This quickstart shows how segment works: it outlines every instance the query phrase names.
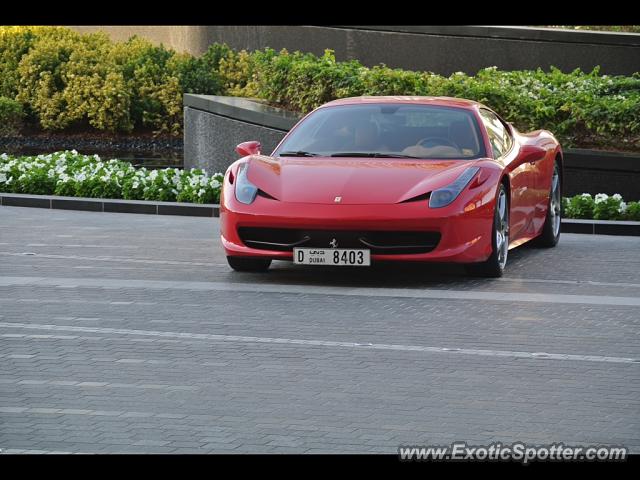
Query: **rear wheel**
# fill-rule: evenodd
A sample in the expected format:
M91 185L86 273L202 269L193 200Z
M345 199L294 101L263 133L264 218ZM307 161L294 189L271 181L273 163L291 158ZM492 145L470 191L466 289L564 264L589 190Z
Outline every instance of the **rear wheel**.
M271 259L258 258L252 257L237 257L227 256L228 263L231 268L237 271L242 271L253 272L266 271L269 267L271 263Z
M489 277L498 277L502 276L507 261L509 242L509 205L506 187L504 184L500 184L495 208L492 241L492 253L486 261L477 263L467 264L466 267L467 272L475 275Z
M532 242L537 246L548 248L553 247L558 243L560 235L561 219L561 182L558 163L556 162L554 167L549 198L549 202L544 226L541 234Z

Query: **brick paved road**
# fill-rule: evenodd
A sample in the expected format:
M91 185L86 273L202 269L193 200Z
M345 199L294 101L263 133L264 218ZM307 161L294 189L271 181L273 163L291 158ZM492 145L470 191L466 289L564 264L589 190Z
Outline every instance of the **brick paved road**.
M77 212L0 207L0 448L7 452L395 452L400 444L445 444L458 439L476 444L503 441L623 444L640 453L640 239L565 234L556 250L521 248L511 251L507 276L499 280L470 279L456 266L377 266L370 269L319 269L276 262L268 274L240 274L229 270L217 241L217 219Z

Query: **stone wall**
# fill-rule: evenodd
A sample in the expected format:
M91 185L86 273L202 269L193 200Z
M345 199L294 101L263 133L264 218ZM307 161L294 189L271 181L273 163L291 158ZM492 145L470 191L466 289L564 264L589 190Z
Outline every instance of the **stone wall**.
M287 132L300 119L297 115L253 101L239 98L186 94L184 98L184 168L202 168L211 173L224 172L229 165L239 157L234 148L244 141L256 140L261 142L263 153L270 154Z

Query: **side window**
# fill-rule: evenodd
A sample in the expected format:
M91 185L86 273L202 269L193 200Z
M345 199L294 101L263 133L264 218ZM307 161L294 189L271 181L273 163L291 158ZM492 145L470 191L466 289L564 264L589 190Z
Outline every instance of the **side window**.
M488 135L493 151L495 158L499 158L505 155L511 148L513 141L508 129L504 124L494 113L487 110L481 109L480 113Z

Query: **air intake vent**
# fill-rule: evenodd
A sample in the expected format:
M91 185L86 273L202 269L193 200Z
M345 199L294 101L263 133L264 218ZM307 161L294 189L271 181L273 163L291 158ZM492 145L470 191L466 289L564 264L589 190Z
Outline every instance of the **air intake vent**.
M240 227L238 231L240 237L244 244L252 248L276 251L292 251L295 246L306 247L330 248L332 240L336 239L339 248L369 248L373 254L413 254L430 252L436 247L440 239L440 232L372 231L316 230L278 228Z
M427 192L429 193L422 194L408 199L401 202L399 203L405 203L421 201L428 201L430 197L431 192Z

